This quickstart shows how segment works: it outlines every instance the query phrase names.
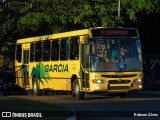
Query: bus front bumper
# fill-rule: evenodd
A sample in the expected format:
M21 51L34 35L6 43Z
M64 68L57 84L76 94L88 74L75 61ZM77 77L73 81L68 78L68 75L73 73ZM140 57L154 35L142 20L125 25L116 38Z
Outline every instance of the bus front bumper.
M131 84L111 84L113 85L105 84L92 84L90 87L90 92L103 92L116 93L121 92L119 93L123 92L127 92L133 90L142 90L142 84L140 83L135 85Z

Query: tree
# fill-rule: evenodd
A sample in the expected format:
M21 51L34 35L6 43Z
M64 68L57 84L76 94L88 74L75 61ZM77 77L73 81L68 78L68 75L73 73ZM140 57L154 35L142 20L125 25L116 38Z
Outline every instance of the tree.
M132 21L132 23L137 23L137 20L139 20L139 14L148 14L159 13L160 9L160 0L121 0L121 15L119 18L117 14L118 12L118 0L0 0L0 32L1 30L0 39L0 43L1 53L10 50L10 49L3 48L10 45L11 42L13 46L16 40L20 38L35 36L60 32L84 28L101 26L106 27L113 27L119 24L122 26L126 26L128 22L125 21Z
M118 0L64 0L32 0L32 11L25 16L22 17L18 22L18 31L23 33L23 30L31 31L34 35L48 33L67 31L77 29L100 26L109 27L117 26L118 24L125 25L124 20L127 18L132 21L136 21L137 19L137 13L141 12L142 11L148 13L152 13L155 11L159 11L159 6L156 4L159 4L158 0L150 0L146 1L142 0L132 0L134 1L126 0L121 0L121 15L119 18L117 15Z

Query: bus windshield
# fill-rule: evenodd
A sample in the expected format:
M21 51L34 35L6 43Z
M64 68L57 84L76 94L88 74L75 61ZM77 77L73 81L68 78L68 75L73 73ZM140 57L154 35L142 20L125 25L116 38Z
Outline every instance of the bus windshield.
M138 71L142 70L142 63L141 48L140 41L139 39L127 38L129 39L119 38L114 39L106 38L102 39L98 38L94 38L90 39L90 71Z

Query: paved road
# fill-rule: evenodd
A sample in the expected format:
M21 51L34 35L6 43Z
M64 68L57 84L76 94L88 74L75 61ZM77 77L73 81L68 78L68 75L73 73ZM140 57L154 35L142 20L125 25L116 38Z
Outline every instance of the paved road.
M115 98L107 96L87 95L85 100L80 101L76 100L69 95L64 95L44 96L11 96L14 97L18 97L27 99L37 101L45 102L61 106L64 106L71 109L75 110L77 114L78 120L122 120L160 120L160 96L145 95L135 94L129 94L124 98ZM144 117L134 117L134 115L140 116L138 115L140 115ZM148 114L153 115L149 117Z

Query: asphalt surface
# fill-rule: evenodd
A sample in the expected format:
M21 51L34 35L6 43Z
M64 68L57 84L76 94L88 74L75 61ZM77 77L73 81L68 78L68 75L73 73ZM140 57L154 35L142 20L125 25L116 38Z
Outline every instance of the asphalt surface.
M125 98L111 97L104 95L86 95L86 99L84 100L79 101L74 99L71 95L59 95L39 96L21 96L23 95L17 96L11 96L9 97L13 97L31 100L44 102L56 105L66 107L75 111L76 112L77 120L126 120L160 120L160 96L156 95L132 94L128 94Z

